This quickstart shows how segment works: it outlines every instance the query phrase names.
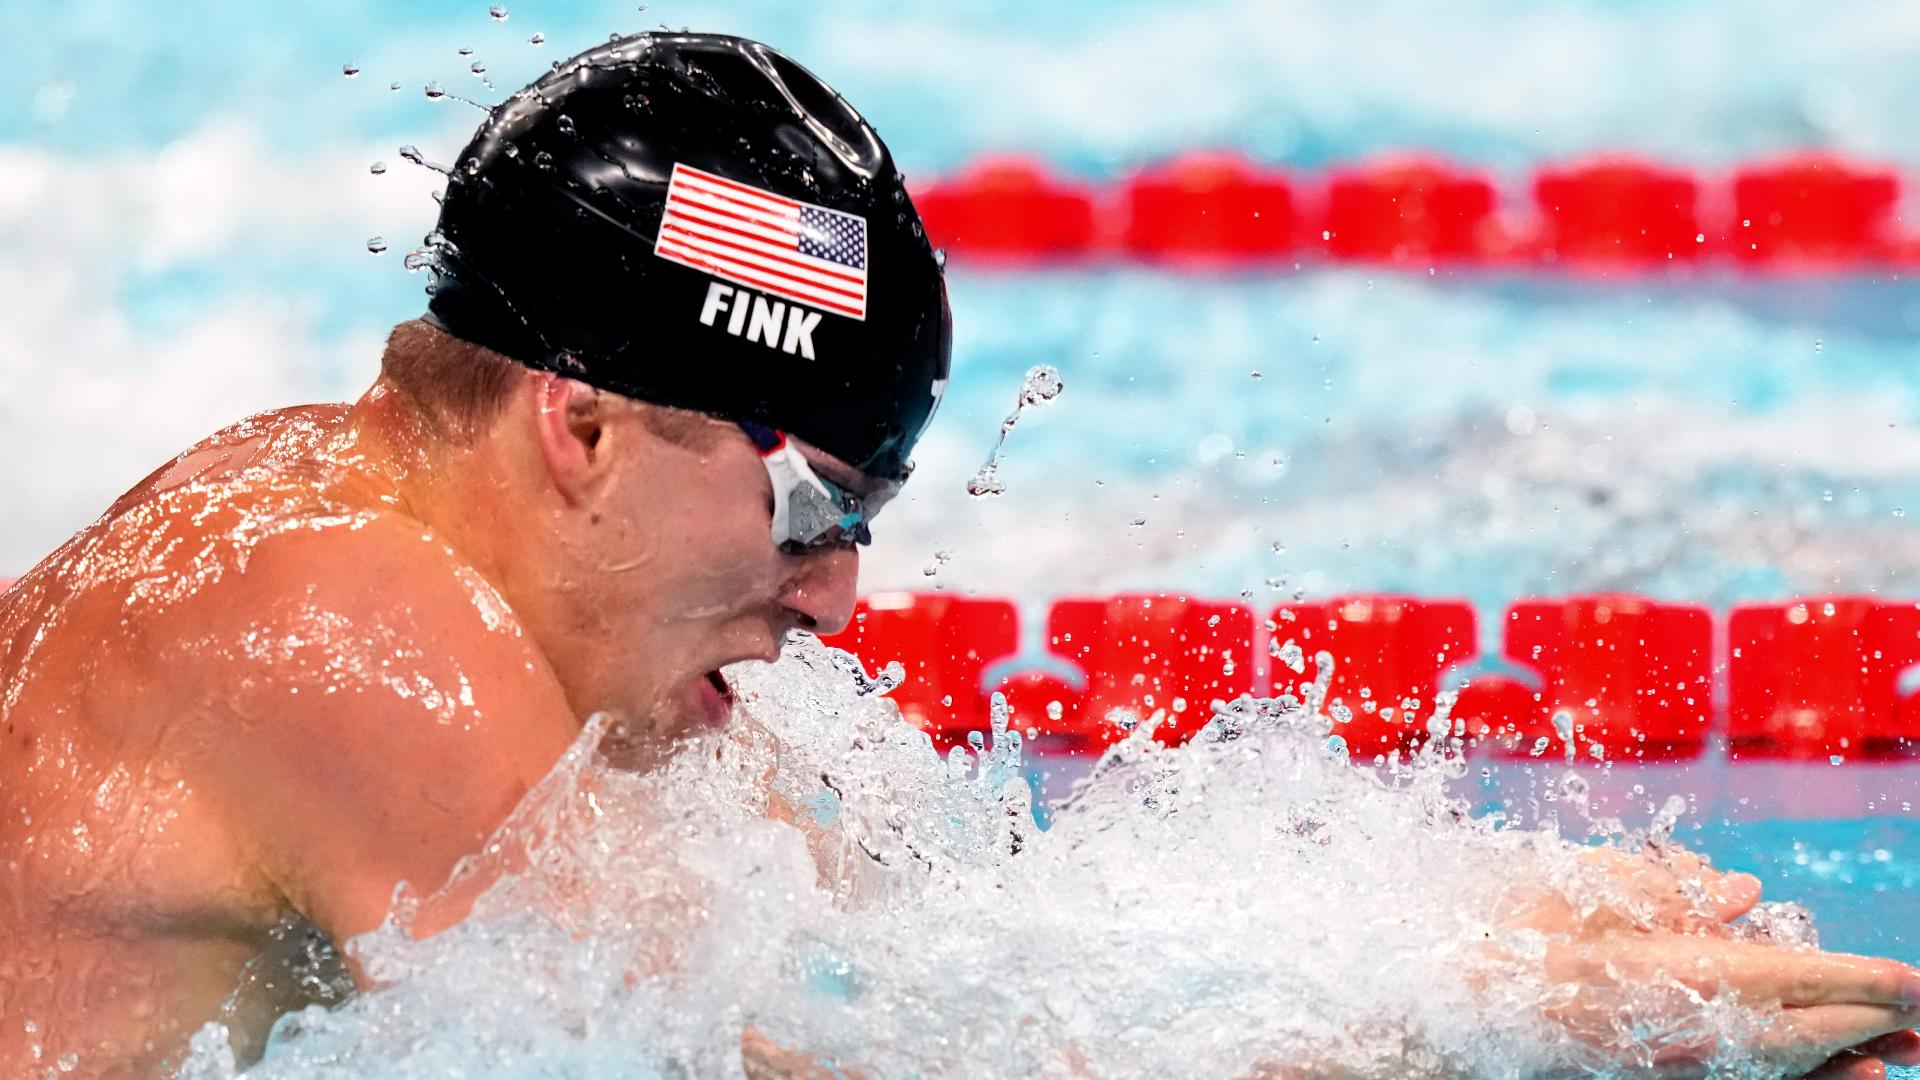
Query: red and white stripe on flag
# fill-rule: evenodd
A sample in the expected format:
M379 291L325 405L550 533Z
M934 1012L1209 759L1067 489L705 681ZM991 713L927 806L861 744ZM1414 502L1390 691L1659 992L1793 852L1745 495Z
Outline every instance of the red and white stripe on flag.
M867 236L865 218L792 199L678 163L671 174L665 209L654 249L657 255L738 284L856 319L864 320L867 288Z

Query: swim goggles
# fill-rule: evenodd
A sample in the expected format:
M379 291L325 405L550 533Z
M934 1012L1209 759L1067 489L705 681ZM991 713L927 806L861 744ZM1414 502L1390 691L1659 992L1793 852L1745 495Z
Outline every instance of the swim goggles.
M850 543L865 545L872 543L868 523L901 487L898 481L883 482L867 495L857 495L817 475L782 432L753 422L737 421L739 427L750 437L759 451L773 486L774 504L771 530L772 540L783 553L791 555L807 554Z

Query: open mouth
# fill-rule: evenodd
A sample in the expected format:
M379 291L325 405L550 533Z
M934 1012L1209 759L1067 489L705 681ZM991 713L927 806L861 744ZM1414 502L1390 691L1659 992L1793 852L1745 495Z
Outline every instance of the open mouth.
M706 679L725 700L731 703L734 695L732 689L719 670L715 669L707 673Z

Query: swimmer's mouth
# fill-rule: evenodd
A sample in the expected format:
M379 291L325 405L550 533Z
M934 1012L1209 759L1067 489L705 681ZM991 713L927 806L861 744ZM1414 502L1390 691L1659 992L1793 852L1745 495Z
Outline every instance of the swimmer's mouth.
M706 679L719 693L724 700L731 704L734 698L733 690L719 670L715 669L707 673Z

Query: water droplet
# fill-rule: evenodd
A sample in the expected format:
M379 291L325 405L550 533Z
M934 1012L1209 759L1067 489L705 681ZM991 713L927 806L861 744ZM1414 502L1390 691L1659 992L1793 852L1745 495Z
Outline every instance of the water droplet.
M501 5L494 5L489 8L489 15L496 21L506 21L509 17L509 13L507 8Z
M350 62L343 64L342 72L344 76L348 78L353 78L360 74L360 69L355 63Z
M475 50L470 46L462 46L457 51L459 56L464 57L473 55Z
M1835 754L1830 756L1829 761L1831 765L1836 766L1842 765L1845 760L1844 755Z
M543 45L546 39L544 33L536 32L530 36L528 40L530 45L537 46Z
M1263 373L1258 369L1250 371L1251 378L1257 380L1263 378Z
M1823 343L1821 339L1816 339L1813 344L1814 351L1817 353L1823 351Z
M1290 639L1282 645L1276 641L1270 643L1270 654L1286 665L1289 669L1298 674L1304 673L1305 667L1304 651L1298 643Z
M374 236L367 241L366 247L369 252L376 255L383 253L388 249L388 245L384 237L378 236Z
M390 83L389 87L390 91L398 91L402 89L402 83L396 80Z
M536 167L542 170L550 171L553 167L553 160L552 156L548 151L537 151L534 156L533 161Z
M559 132L564 135L571 136L575 135L576 131L574 123L570 116L566 114L560 114L556 120L556 127Z
M410 272L417 272L424 269L429 269L433 267L435 261L429 252L416 250L407 254L403 261L404 268Z
M944 248L936 248L934 251L935 262L938 269L944 270L947 260L947 255Z
M373 175L383 175L387 170L387 165L381 161L375 161L369 167L369 172Z
M1057 370L1050 365L1041 364L1033 367L1026 373L1014 410L1002 423L998 438L986 461L965 486L968 494L977 498L1004 494L1005 488L997 479L997 468L1008 437L1016 425L1023 410L1029 407L1051 401L1062 392L1064 384Z
M445 96L446 92L440 84L436 82L429 82L424 88L424 94L430 100L439 100Z
M486 65L481 61L476 60L470 66L471 73L477 76L481 76L485 74L487 70Z
M1902 518L1906 515L1904 509L1900 507L1893 508L1893 516L1897 518Z

